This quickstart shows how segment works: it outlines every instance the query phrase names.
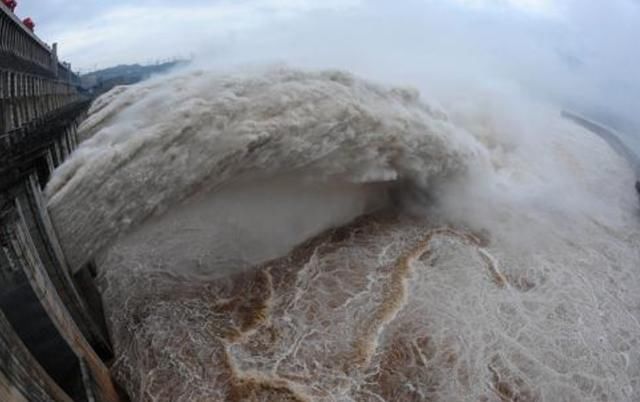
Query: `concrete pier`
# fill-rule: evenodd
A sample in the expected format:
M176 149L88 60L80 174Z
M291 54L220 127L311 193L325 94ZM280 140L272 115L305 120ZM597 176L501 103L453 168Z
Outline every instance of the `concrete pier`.
M56 45L49 47L23 25L12 12L0 3L0 344L0 401L122 401L110 376L107 363L112 356L111 345L103 319L99 296L95 288L91 271L84 269L72 276L47 212L42 190L54 169L62 163L78 145L77 127L91 100L80 92L78 77L67 66L58 61Z

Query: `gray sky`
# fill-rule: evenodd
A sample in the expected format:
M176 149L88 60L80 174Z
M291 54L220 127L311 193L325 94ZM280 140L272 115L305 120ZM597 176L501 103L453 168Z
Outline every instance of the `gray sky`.
M462 85L467 82L483 82L487 85L509 85L602 114L613 113L623 127L640 127L640 47L640 2L636 0L239 0L81 0L19 0L18 16L34 18L38 35L47 42L59 42L61 57L71 62L76 69L89 70L121 63L146 62L174 57L194 57L215 64L281 62L312 67L340 67L377 78L425 87L441 85Z

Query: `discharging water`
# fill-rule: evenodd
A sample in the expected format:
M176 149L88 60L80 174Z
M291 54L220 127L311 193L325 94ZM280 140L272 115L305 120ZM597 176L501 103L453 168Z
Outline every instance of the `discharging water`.
M83 144L56 173L48 186L49 207L69 261L75 270L95 257L109 325L117 355L112 371L135 401L629 401L640 400L640 221L633 169L600 138L562 118L557 110L532 104L498 107L484 99L470 99L447 110L425 103L415 90L386 88L340 72L305 72L283 68L243 74L187 73L114 90L97 100L82 128Z

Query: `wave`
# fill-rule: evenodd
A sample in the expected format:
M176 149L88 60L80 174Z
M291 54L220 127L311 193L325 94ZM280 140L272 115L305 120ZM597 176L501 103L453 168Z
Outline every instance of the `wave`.
M261 74L235 75L196 72L138 86L117 88L95 102L80 130L83 144L57 171L47 188L50 209L56 221L63 244L72 245L65 250L71 265L75 270L120 235L145 220L196 194L212 192L228 183L249 178L256 180L292 173L306 181L344 183L408 182L425 189L468 168L468 163L480 150L472 138L451 124L443 113L420 101L416 91L395 88L389 89L358 79L347 73L336 71L314 73L278 68Z

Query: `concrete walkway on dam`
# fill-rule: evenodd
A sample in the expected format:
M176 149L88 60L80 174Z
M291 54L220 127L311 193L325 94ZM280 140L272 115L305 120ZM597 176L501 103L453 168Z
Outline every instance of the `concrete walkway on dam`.
M608 143L615 152L626 160L630 165L635 173L636 179L634 186L639 196L640 196L640 156L631 150L623 141L620 134L615 132L614 130L580 115L576 113L567 111L563 111L562 116L572 121L597 135Z

